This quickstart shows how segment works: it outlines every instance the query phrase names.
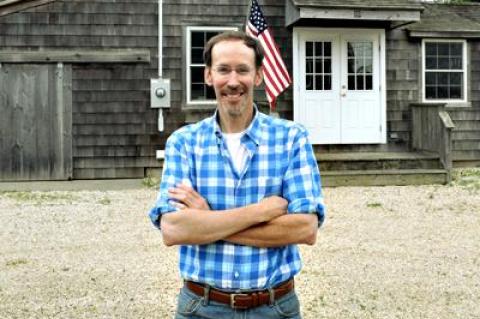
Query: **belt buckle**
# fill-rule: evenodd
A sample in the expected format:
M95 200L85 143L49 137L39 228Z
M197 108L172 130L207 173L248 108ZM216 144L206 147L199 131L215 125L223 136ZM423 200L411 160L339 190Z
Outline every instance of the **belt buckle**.
M233 293L231 294L230 295L230 307L234 309L247 309L248 307L249 306L244 307L238 306L235 304L235 298L238 296L243 296L247 297L250 295L246 294L238 293Z

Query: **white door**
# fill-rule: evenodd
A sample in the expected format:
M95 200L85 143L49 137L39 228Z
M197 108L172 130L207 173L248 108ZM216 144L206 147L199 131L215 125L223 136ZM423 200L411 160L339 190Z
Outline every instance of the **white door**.
M294 78L295 85L294 98L294 120L302 124L309 130L311 142L315 144L346 144L369 143L385 143L386 138L385 129L385 95L381 88L381 83L385 77L384 56L384 30L360 30L318 29L294 29Z

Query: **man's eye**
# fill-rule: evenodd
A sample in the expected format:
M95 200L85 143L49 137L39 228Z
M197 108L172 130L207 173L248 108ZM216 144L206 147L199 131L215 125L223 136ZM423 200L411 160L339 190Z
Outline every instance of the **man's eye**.
M240 68L242 69L238 69L237 72L237 73L241 75L245 75L249 73L250 70L246 68Z
M226 74L230 73L230 69L226 68L224 68L220 67L222 68L217 68L217 72L220 74Z

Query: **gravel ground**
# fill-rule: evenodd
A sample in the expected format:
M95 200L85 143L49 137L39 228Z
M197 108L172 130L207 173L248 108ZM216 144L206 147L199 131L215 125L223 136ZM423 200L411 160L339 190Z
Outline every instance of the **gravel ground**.
M361 187L327 188L325 193L329 216L320 231L316 246L301 246L304 263L303 271L296 279L304 318L480 318L480 189L456 186ZM174 311L177 292L181 285L177 268L177 249L163 247L160 233L152 227L146 213L155 200L156 190L144 189L123 191L33 192L0 192L0 318L172 318Z

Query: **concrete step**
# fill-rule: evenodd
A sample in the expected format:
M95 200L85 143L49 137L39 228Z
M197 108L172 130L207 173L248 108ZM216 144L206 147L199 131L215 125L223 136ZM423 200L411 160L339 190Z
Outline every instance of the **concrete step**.
M321 172L322 178L322 184L329 187L342 186L363 186L410 185L446 184L448 182L447 171L443 169L391 169L389 170L354 170L332 171L325 171Z

